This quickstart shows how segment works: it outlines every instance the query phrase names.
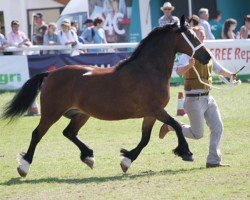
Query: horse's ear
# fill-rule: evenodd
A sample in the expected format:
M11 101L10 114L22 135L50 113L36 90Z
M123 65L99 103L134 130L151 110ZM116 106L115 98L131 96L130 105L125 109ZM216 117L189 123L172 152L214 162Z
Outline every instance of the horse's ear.
M182 28L185 24L185 17L186 16L182 15L180 21L180 25Z
M187 28L185 24L185 17L186 16L182 15L180 21L180 31L182 32L184 32L188 29Z

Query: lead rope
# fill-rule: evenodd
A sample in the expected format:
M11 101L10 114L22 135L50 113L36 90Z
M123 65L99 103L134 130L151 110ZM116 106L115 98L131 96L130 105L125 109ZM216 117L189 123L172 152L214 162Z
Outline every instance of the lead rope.
M193 46L193 45L184 33L183 32L181 33L183 37L189 45L191 47L192 51L192 53L191 57L192 59L194 55L197 50L203 46L205 45L202 43L200 44L196 47ZM232 88L233 86L241 84L241 81L240 80L236 81L231 78L230 79L230 83L224 76L220 75L219 74L219 78L225 83ZM211 88L216 88L214 89L222 90L221 88L214 86L210 84L208 84L201 80L199 73L196 69L194 65L192 67L196 74L198 78L199 82ZM210 56L214 59L215 59L211 52L209 50ZM243 66L236 74L244 68Z

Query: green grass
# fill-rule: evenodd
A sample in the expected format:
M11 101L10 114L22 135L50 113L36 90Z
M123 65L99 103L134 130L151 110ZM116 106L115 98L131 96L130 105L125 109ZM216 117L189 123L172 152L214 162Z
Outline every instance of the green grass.
M68 123L68 119L62 118L53 126L38 145L29 174L25 179L20 178L16 170L17 164L16 157L19 152L27 150L33 129L37 126L40 117L23 117L8 126L5 121L0 121L0 199L132 199L250 199L250 154L249 147L250 141L249 136L250 114L250 84L243 84L228 92L215 90L211 91L220 108L225 128L222 145L223 161L232 165L228 168L206 169L205 164L208 150L209 134L208 128L205 129L205 137L198 141L188 140L191 150L196 158L193 163L185 162L172 154L171 150L177 146L177 140L175 134L169 134L162 140L158 139L158 134L161 123L157 122L153 130L151 141L132 165L127 174L123 174L120 168L119 148L123 147L129 149L134 148L140 140L142 119L110 122L91 119L80 132L80 136L94 151L96 161L94 170L90 169L80 161L78 149L62 135L62 131ZM182 90L183 86L171 87L171 100L166 109L175 117L177 104L177 92ZM13 93L0 94L0 108L13 97ZM188 123L188 117L176 117L182 121ZM227 88L222 85L218 87Z

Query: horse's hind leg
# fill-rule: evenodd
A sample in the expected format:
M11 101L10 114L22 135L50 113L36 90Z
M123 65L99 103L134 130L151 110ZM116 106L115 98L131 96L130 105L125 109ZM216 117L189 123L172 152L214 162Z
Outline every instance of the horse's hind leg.
M37 145L42 138L46 133L51 126L61 117L61 113L51 112L50 113L46 113L41 115L41 118L39 124L33 132L29 147L27 153L21 153L18 158L19 165L17 169L20 176L25 177L28 173L31 162L32 163L35 150Z
M82 114L78 114L71 118L71 120L68 126L64 129L63 134L66 137L71 141L78 147L81 152L81 156L80 157L82 161L86 164L92 169L93 169L94 161L95 161L94 159L93 150L91 149L80 140L79 139L77 136L80 129L87 121L89 118L89 116Z
M137 158L142 150L148 143L150 139L152 128L156 120L155 118L149 117L145 117L143 121L142 128L142 135L141 140L137 146L137 147L130 151L124 150L126 149L121 149L122 160L120 164L123 171L124 172L126 172L130 166L133 161Z
M179 123L173 118L163 109L164 110L161 110L157 113L156 118L160 121L166 124L171 126L175 131L178 138L178 146L173 150L174 154L175 154L181 157L185 161L193 161L193 154L190 152L188 144L182 132L182 129Z

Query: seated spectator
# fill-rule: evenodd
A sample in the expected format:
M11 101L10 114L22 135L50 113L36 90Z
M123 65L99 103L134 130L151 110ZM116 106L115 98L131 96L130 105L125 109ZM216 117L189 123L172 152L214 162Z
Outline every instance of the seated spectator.
M44 22L43 18L43 14L41 13L37 13L34 15L35 27L35 31L33 37L33 44L36 45L42 45L43 43L43 37L46 32L48 28L48 25Z
M222 37L222 30L223 24L221 22L221 13L220 11L216 11L215 17L209 22L211 27L211 30L213 34L215 37L215 39L221 39Z
M200 19L197 15L193 15L189 18L188 23L189 23L191 27L199 26L200 22Z
M60 42L58 36L56 32L57 28L55 23L51 23L48 25L48 29L44 36L43 41L43 45L60 45ZM58 51L50 50L48 51L44 51L44 54L53 54L58 53Z
M71 28L70 20L68 19L64 19L61 24L61 29L58 33L58 37L61 45L65 45L73 47L77 45L78 45L79 42L76 34ZM66 53L64 54L71 53L71 51L69 50L64 50L60 53Z
M244 18L244 23L245 23L240 29L239 35L240 39L250 39L250 15L246 15Z
M223 27L222 38L225 39L235 39L236 37L235 32L234 34L234 30L235 30L237 25L237 21L234 19L230 18L226 20Z
M30 40L29 40L23 32L19 31L19 27L20 25L18 20L13 20L11 23L11 27L12 31L9 33L8 33L7 37L7 41L8 45L17 47L24 46L30 46L31 44Z
M205 32L206 36L206 39L210 40L211 39L215 39L215 38L211 31L211 27L209 23L208 24L209 16L209 10L206 8L201 8L198 13L200 18L200 25L204 27Z

